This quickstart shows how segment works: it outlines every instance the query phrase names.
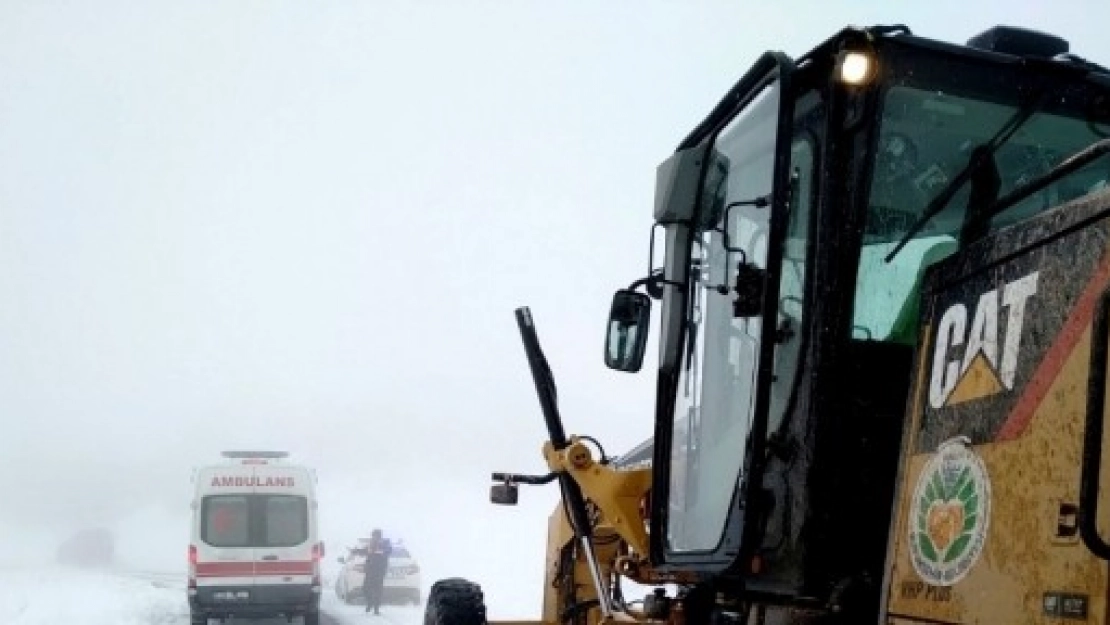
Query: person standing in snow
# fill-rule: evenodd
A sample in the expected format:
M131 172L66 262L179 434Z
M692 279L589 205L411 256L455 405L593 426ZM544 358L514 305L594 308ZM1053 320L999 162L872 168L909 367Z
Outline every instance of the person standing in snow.
M388 540L383 537L380 529L373 529L371 540L367 547L367 554L364 566L364 576L363 587L366 600L366 612L373 608L375 614L380 614L380 608L385 576L388 568L388 561L391 554L391 546Z

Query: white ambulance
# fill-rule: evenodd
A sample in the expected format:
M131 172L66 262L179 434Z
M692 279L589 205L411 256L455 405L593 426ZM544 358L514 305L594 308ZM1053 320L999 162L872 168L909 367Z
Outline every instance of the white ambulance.
M321 582L320 567L325 548L318 538L315 470L288 462L286 452L232 451L223 453L224 462L199 468L194 473L194 494L192 505L191 540L188 551L188 595L192 625L206 625L210 619L273 617L302 617L306 625L318 625Z

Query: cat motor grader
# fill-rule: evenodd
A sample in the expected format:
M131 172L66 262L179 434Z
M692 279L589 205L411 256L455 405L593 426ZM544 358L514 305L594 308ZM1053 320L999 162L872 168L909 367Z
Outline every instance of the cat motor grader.
M527 307L515 312L550 437L543 449L548 475L494 474L493 502L516 503L518 484L557 482L563 497L550 522L542 624L613 623L1108 623L1110 471L1103 462L1110 310L1110 72L1073 54L1060 37L1020 28L994 27L960 46L928 39L896 26L843 30L798 60L776 52L765 53L658 169L652 247L661 232L665 253L658 266L649 255L648 274L614 296L605 345L605 363L614 370L638 372L645 352L653 299L661 301L654 437L632 457L610 460L585 436L566 436L557 408L554 383ZM434 583L424 612L427 625L475 625L487 621L482 587L461 577ZM655 588L638 602L625 599L622 579Z

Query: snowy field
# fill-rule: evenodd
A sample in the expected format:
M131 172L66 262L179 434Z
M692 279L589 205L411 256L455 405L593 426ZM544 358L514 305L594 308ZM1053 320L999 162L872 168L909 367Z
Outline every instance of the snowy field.
M64 568L13 568L0 571L0 623L7 625L39 625L73 623L92 625L165 625L188 624L188 610L185 601L183 582L170 583L153 579L131 578L105 573L82 572Z
M86 572L63 568L9 568L0 570L0 625L62 625L74 623L85 625L188 625L189 620L183 579L175 575L146 573L108 573ZM379 617L366 614L363 607L343 605L332 592L326 590L322 602L323 617L320 622L330 625L349 625L378 622L382 625L418 625L422 622L423 608L386 606ZM288 621L277 619L266 621L253 621L259 625L279 625Z
M365 614L363 607L345 605L334 595L334 580L341 567L337 560L368 528L379 524L395 537L402 538L421 566L421 586L425 597L434 580L463 575L484 585L488 613L493 620L538 619L542 598L547 517L558 494L551 489L530 489L515 508L498 508L487 503L488 474L476 471L469 479L416 485L392 493L387 484L334 478L321 485L321 538L329 547L322 565L324 591L322 599L323 623L342 624L377 622L386 625L420 625L423 620L423 607L386 607L380 618ZM116 557L119 568L115 573L96 573L46 563L74 528L52 528L0 523L0 536L21 538L0 543L0 625L141 625L188 625L184 562L189 533L187 504L162 507L138 507L111 526L117 536ZM389 506L379 508L366 492L388 493ZM187 491L179 498L188 502Z
M183 576L178 574L128 571L114 572L89 572L61 567L0 567L0 625L188 625L189 619ZM321 622L326 625L421 625L423 621L423 606L383 606L381 616L367 614L363 605L345 605L333 593L330 580L326 580ZM537 618L539 613L538 605L535 611L500 612L495 609L490 612L491 619L520 618ZM247 621L261 625L282 625L288 622L282 619ZM498 604L497 592L489 595L490 604ZM647 592L645 588L634 587L635 591Z

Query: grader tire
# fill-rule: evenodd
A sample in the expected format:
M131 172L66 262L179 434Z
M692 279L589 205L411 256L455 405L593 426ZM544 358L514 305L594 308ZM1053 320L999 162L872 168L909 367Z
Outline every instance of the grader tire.
M486 610L483 593L479 585L461 578L450 578L437 581L432 585L427 598L424 621L424 625L486 625Z

